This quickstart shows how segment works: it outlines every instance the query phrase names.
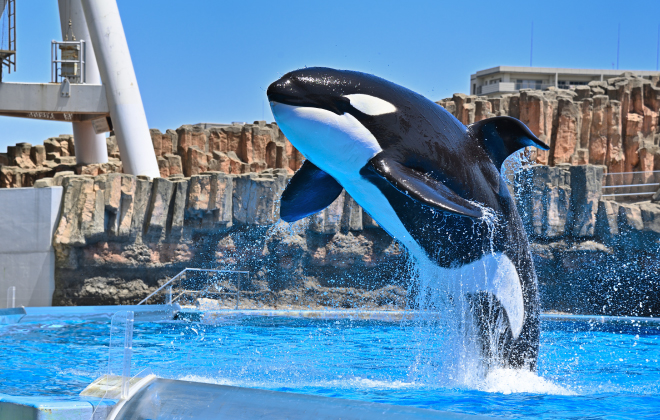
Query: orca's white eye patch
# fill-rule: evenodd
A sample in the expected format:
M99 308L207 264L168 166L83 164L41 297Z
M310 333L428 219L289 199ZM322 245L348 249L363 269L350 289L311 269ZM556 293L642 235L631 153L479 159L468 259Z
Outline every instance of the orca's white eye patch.
M388 101L366 94L351 94L344 96L349 99L351 106L367 115L374 116L395 112L396 111L396 107Z

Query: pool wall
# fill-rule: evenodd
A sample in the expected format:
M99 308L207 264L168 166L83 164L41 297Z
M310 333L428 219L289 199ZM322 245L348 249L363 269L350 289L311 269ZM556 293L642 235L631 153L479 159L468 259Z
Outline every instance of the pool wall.
M106 400L102 401L94 399L77 398L37 397L19 397L0 394L0 420L105 420L116 403L114 400Z
M59 220L59 211L63 190L60 186L48 188L32 188L0 189L0 266L3 270L0 274L0 308L5 306L7 289L12 286L16 286L16 306L51 306L54 289L55 255L52 245L53 232Z
M172 305L134 305L112 306L82 306L60 307L25 307L9 309L0 309L0 324L5 324L25 322L35 319L48 319L52 318L73 319L91 319L100 317L105 318L110 318L119 311L133 311L135 314L135 319L141 321L148 321L171 320L182 308L177 304Z

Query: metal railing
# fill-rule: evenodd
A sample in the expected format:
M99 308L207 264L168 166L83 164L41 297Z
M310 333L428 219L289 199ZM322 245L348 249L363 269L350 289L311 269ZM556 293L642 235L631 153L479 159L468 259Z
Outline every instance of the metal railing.
M492 83L485 85L477 86L476 95L486 95L490 93L501 92L514 92L521 89L533 89L542 90L551 87L556 87L554 83L541 83L519 82L498 82L496 83ZM562 83L558 83L556 86L559 89L570 89L580 85Z
M515 90L526 89L532 89L541 90L545 89L549 87L555 87L555 83L524 83L516 82L515 85Z
M206 269L186 268L138 303L139 306L150 300L157 303L192 305L201 297L206 297L212 299L222 297L229 295L233 295L235 299L235 309L239 309L241 285L241 278L245 277L246 282L249 278L249 271L223 270ZM235 284L232 284L231 277L235 277Z
M563 84L559 83L557 86L558 89L569 89L574 88L578 86L588 86L588 84Z
M85 44L85 40L73 41L57 41L53 40L51 44L51 83L61 83L65 77L72 83L86 83L86 74L85 67L86 61Z
M512 92L516 89L513 82L498 82L492 84L484 85L477 87L476 95L482 95L499 92Z
M5 46L0 44L0 83L2 80L2 75L5 67L7 68L7 72L9 75L12 71L16 71L16 9L15 0L8 0L6 3L8 30L8 36L7 49L1 49Z
M608 173L603 176L602 197L617 200L625 200L648 199L657 192L660 187L660 170L656 171L646 171L626 172Z
M476 87L475 95L484 95L499 92L513 92L522 89L533 89L542 90L551 87L555 87L554 83L531 83L527 82L523 83L519 82L497 82L499 83L487 84ZM569 89L580 85L566 84L559 84L555 86L559 89Z

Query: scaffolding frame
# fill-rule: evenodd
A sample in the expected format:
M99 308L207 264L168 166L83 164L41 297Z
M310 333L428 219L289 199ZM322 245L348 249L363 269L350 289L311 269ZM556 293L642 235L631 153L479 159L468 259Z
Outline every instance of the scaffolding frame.
M0 69L0 82L2 82L2 77L5 67L7 68L7 72L9 75L12 71L16 72L16 22L15 18L16 14L16 9L15 0L8 0L6 5L7 9L8 23L8 42L7 49L0 49L0 58L1 62Z
M62 70L61 65L66 63L73 64L77 64L79 67L78 75L73 78L79 80L68 80L72 83L78 83L82 84L86 83L86 76L85 65L86 61L85 44L85 40L75 41L57 41L53 40L51 44L51 83L61 83L66 76L61 75ZM78 60L71 60L59 59L63 51L57 52L60 50L60 46L79 46Z

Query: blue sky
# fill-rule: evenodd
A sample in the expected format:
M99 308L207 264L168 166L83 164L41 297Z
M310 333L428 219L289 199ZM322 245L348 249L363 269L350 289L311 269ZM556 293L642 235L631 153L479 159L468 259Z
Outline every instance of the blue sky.
M554 1L550 2L434 1L276 1L117 0L141 91L150 127L163 130L191 123L273 120L264 94L268 85L286 72L306 66L324 66L369 72L406 86L434 100L468 91L470 73L498 65L530 65L530 28L534 21L533 66L592 68L615 68L617 46L617 25L621 26L619 69L655 70L660 14L660 1ZM19 0L17 7L18 72L5 76L5 82L47 82L50 78L50 40L61 38L56 0ZM8 145L23 141L38 144L50 136L72 132L69 124L0 117L0 152Z

